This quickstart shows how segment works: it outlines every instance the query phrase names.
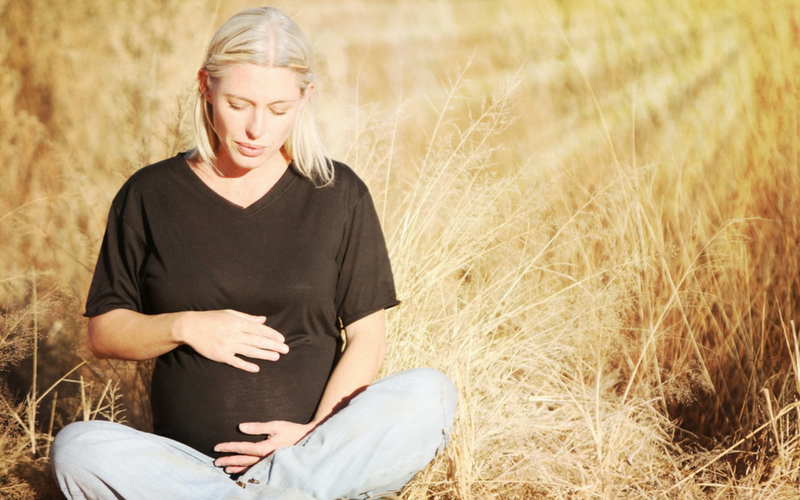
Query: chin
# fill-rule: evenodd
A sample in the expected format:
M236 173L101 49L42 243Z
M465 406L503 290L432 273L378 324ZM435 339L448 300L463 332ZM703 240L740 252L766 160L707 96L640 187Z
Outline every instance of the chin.
M256 157L252 157L237 155L238 157L234 158L234 165L239 168L252 170L259 167L263 165L267 162L267 158L260 156Z
M267 163L270 158L270 156L266 150L257 156L250 156L242 154L238 149L229 149L227 152L228 161L237 168L250 170L255 169Z

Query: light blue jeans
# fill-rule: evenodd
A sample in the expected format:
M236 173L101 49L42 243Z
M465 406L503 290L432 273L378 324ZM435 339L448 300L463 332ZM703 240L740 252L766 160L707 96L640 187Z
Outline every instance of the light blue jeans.
M398 373L377 381L294 446L279 449L252 467L235 482L220 468L214 466L212 458L184 444L122 425L103 421L75 422L58 433L51 449L51 459L55 476L67 498L146 500L169 499L235 499L330 500L342 498L364 498L399 490L446 445L454 418L458 394L451 381L440 371L423 368Z

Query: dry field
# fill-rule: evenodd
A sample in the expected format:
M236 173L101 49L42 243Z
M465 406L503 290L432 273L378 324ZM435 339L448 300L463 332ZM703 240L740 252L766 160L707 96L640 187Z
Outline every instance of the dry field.
M606 0L327 0L317 2L279 1L316 43L320 64L316 108L332 155L351 164L368 182L383 220L403 305L390 312L388 373L412 366L434 366L450 374L462 393L452 444L402 494L406 500L657 498L771 499L800 498L800 270L800 123L800 3L795 0L624 1ZM141 166L189 147L185 109L205 44L221 21L252 2L203 0L75 1L0 0L0 431L0 499L58 498L46 459L53 433L71 421L104 417L147 428L146 367L93 360L82 345L82 309L111 197L127 176Z

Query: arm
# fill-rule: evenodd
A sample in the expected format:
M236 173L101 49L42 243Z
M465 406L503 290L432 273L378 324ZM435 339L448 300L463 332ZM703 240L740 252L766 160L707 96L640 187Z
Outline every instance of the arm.
M233 310L217 311L191 311L153 315L147 315L125 309L116 309L89 319L87 342L90 349L98 358L109 358L129 360L143 360L152 358L170 351L181 345L188 345L204 357L250 372L257 372L259 367L236 356L238 354L257 359L278 360L279 354L289 352L281 334L265 325L266 317L250 315Z
M221 443L215 447L215 451L234 453L238 454L220 458L215 461L216 466L225 467L227 473L241 473L278 448L295 444L334 412L342 404L371 384L374 380L383 362L386 353L385 322L385 310L380 310L353 323L345 328L346 343L344 351L328 382L313 420L308 425L282 421L241 423L239 428L243 433L253 435L268 435L267 439L256 443L246 442L235 442Z
M386 355L385 318L385 310L380 310L353 323L345 328L346 343L344 351L327 384L315 416L311 424L315 426L323 421L342 403L368 386L374 381Z

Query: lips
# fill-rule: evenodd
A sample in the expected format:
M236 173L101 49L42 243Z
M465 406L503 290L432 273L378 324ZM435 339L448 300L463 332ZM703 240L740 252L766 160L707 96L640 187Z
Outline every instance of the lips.
M238 148L240 153L245 156L252 157L259 156L266 148L264 147L246 143L243 143L236 141L237 148Z

